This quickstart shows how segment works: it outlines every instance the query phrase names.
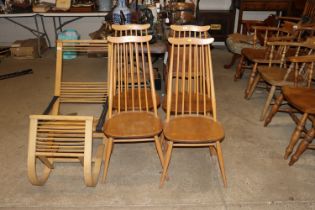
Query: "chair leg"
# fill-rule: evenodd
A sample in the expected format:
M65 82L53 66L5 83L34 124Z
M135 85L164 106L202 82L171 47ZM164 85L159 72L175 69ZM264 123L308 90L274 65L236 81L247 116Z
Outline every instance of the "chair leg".
M160 179L160 188L162 188L164 183L167 176L167 172L169 165L171 157L171 155L173 147L173 142L168 142L168 144L165 158L164 163L163 172Z
M272 120L275 115L278 111L283 101L284 97L282 93L277 97L277 98L274 105L272 107L270 111L265 120L264 125L265 127L268 126L268 125Z
M269 107L275 92L276 88L277 87L273 85L270 90L266 101L263 109L261 114L260 121L263 121L265 118Z
M155 142L156 147L158 154L161 164L161 165L163 169L164 159L163 153L162 149L161 142L158 136L154 136Z
M250 99L252 97L253 93L256 88L259 81L261 77L261 75L259 74L257 74L252 85L251 86L249 91L248 94L245 94L245 99Z
M216 150L213 146L209 146L210 154L211 158L213 156L217 156L217 154Z
M312 141L315 135L315 129L314 127L308 131L305 137L301 142L298 147L296 151L292 156L289 163L289 166L292 166L299 158L304 152L307 148L308 146Z
M102 183L105 183L108 171L109 164L110 158L112 152L113 142L113 138L108 138L108 139L104 154L104 170L102 179Z
M240 55L238 54L233 54L232 58L230 63L225 65L224 66L225 69L229 69L233 66L235 62L238 58Z
M237 67L236 70L234 77L234 81L237 81L239 78L240 80L243 74L243 69L244 57L242 54Z
M291 137L290 142L285 151L284 159L288 159L289 155L292 153L293 149L300 137L300 134L302 130L303 129L307 119L308 115L308 113L304 113L299 123L296 127Z
M219 164L222 178L223 180L224 187L227 187L227 181L225 173L224 164L223 156L221 147L221 143L219 141L216 143L217 155Z
M246 97L247 95L248 97L249 92L253 82L254 82L255 77L256 75L258 63L254 63L254 65L249 78L246 90L245 91L245 99Z

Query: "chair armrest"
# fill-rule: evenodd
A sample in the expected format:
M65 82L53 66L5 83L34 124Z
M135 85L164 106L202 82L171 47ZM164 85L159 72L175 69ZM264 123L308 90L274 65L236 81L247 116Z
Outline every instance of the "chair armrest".
M285 20L290 21L294 21L299 22L297 21L303 20L299 17L295 17L285 16L278 16L277 19L283 21L287 21Z
M302 63L306 62L307 63L311 62L315 62L315 55L306 55L304 56L296 56L288 57L288 61L296 63Z
M53 106L59 97L60 96L53 96L53 97L43 113L43 115L48 115L50 112Z
M278 27L264 26L252 26L252 28L257 30L272 31L280 31L287 32L288 30L284 28Z

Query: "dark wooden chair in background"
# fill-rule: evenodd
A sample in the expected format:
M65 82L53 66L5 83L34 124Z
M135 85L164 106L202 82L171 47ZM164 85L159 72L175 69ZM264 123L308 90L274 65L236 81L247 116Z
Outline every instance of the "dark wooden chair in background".
M311 144L315 136L315 88L299 87L291 87L287 86L283 88L283 95L286 100L289 104L300 112L302 116L293 134L290 142L286 149L285 158L287 159L292 152L299 139L301 138L301 133L303 129L304 136L297 147L289 162L290 166L294 164L304 152L308 148L315 149L315 145ZM311 123L311 128L307 131L305 126L307 118ZM312 57L313 63L315 62L315 56Z
M267 44L272 45L272 51L277 46L283 47L283 51L280 65L270 63L267 67L258 67L258 73L255 78L255 79L250 88L249 97L252 95L258 83L261 79L267 83L270 87L269 93L261 114L260 120L265 120L267 113L269 107L272 100L275 96L276 88L282 87L288 85L294 85L305 86L308 84L308 80L310 72L306 63L301 60L297 59L297 56L314 54L314 50L315 46L311 37L306 41L301 43L297 42L271 42ZM291 57L286 56L286 53L291 53L289 52L294 52L295 56Z

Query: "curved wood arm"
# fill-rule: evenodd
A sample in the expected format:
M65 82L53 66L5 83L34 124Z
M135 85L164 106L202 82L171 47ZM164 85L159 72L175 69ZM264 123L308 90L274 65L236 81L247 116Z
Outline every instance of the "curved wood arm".
M296 56L288 57L288 61L296 63L302 63L306 62L307 63L311 62L315 62L315 55L306 55L304 56Z

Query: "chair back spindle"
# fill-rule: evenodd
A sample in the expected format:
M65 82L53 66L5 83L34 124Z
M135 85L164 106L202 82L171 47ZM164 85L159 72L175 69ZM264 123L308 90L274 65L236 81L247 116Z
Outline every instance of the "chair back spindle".
M169 63L170 61L170 68L168 78L167 103L167 121L170 117L171 113L171 105L175 109L174 116L188 114L204 115L205 116L209 114L207 107L211 105L212 112L212 116L216 121L216 111L214 89L213 84L212 63L210 45L213 41L213 38L204 39L196 38L168 38L171 45ZM176 62L181 60L185 62ZM171 101L175 99L175 103Z

